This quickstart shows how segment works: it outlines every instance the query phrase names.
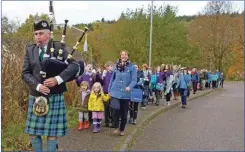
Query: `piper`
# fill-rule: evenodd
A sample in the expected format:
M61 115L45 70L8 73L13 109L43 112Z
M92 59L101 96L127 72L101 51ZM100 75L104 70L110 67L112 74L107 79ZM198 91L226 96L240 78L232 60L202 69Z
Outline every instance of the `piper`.
M26 47L26 49L22 71L22 78L29 87L30 88L30 92L28 110L25 133L29 134L30 138L31 144L35 152L43 152L42 141L41 136L47 136L47 152L56 152L58 147L57 137L67 135L68 127L67 128L66 108L64 100L64 93L67 89L65 83L68 81L73 80L79 71L83 74L84 69L79 69L83 63L78 64L75 60L70 60L69 64L59 73L57 75L43 78L40 74L41 68L41 64L44 59L44 53L48 54L50 50L48 44L50 44L51 34L50 27L47 21L43 20L34 24L34 37L37 44L32 44ZM56 41L52 41L53 45L54 53L54 57L58 54L58 50L61 48L62 44ZM63 57L67 59L68 52L64 47L63 52ZM46 76L50 76L48 70Z

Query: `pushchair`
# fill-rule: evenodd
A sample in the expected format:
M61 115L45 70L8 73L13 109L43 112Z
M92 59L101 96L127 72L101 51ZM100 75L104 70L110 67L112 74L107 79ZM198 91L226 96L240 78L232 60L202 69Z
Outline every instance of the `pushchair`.
M131 124L134 124L135 126L136 122L136 121L138 113L138 106L141 101L142 103L143 97L143 87L142 83L138 83L134 88L131 93L131 97L129 107L129 121L127 121Z
M141 102L141 106L144 110L146 107L146 105L148 105L148 103L150 96L150 81L147 79L145 79L143 83L143 88L142 86L143 90L143 101Z

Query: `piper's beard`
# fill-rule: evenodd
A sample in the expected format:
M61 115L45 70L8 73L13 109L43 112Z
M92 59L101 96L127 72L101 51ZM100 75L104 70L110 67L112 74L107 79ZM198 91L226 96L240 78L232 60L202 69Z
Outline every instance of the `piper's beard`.
M36 43L38 47L43 47L47 45L48 45L49 41L49 39L47 42L38 40L36 40Z
M40 42L36 42L36 43L38 47L42 47L44 45Z

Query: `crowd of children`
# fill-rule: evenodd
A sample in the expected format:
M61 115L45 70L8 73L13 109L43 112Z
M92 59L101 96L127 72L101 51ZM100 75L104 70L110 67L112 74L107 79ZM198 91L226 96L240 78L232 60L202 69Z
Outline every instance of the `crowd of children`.
M176 101L180 97L182 104L182 108L186 108L187 102L187 98L189 97L191 90L195 95L197 91L202 91L206 89L216 88L220 86L223 87L224 81L223 73L221 73L217 70L216 72L212 72L205 69L199 71L195 68L192 69L180 67L176 65L173 66L169 65L163 65L152 68L145 64L141 66L134 64L137 72L137 83L134 88L142 89L142 101L140 104L142 110L145 110L150 101L159 107L160 99L166 99L166 106L171 105L171 98ZM73 106L78 112L79 120L78 130L88 129L91 125L94 133L100 132L102 120L104 119L104 127L118 128L118 124L114 120L114 110L110 106L110 97L108 89L112 75L114 66L114 62L107 62L105 65L105 69L102 73L101 69L94 70L93 64L87 64L85 74L76 80L76 82L79 87L80 96L74 99ZM129 107L129 118L128 122L135 125L137 117L139 104L138 102L130 102Z

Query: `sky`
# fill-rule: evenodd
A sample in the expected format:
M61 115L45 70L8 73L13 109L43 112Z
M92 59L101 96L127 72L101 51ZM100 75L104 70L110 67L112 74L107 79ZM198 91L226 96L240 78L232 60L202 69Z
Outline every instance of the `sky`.
M101 20L103 17L106 20L117 20L120 16L122 12L127 10L127 8L134 9L144 6L145 8L152 3L149 1L68 1L53 1L54 8L56 21L58 24L63 23L65 19L69 19L69 24L86 23L90 23L97 20ZM2 1L2 16L7 16L11 20L18 20L21 24L27 19L30 14L34 14L38 13L39 14L44 13L49 14L49 1ZM163 4L169 4L173 6L178 6L178 11L177 15L193 15L197 14L204 8L208 1L154 1L154 5L159 6ZM244 10L244 3L242 0L233 2L236 9L240 11Z

